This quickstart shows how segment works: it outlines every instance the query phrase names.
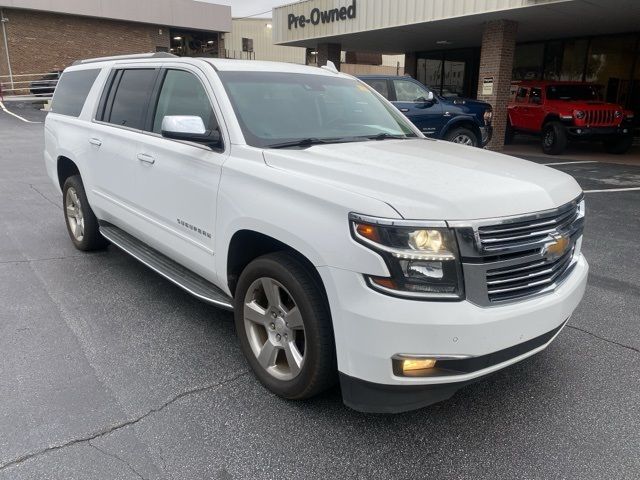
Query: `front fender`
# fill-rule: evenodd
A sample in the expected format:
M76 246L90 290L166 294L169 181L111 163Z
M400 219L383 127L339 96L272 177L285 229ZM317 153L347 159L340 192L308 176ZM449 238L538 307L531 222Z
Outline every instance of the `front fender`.
M373 275L385 276L389 274L386 264L378 254L354 241L351 236L348 215L352 211L390 218L400 218L397 212L384 202L320 183L315 179L295 174L267 166L263 161L233 158L225 165L220 184L217 207L215 253L219 285L228 286L227 263L230 242L235 233L241 230L250 230L269 236L291 247L303 255L316 267L327 266Z
M470 114L461 114L451 118L445 125L442 130L441 136L444 138L449 131L456 127L463 126L466 128L471 128L476 135L479 141L481 141L481 134L478 123L474 115Z

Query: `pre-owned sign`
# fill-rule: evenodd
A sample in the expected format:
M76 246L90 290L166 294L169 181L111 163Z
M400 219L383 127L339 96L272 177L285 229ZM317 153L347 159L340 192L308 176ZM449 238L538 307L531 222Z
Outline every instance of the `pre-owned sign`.
M356 0L352 0L352 4L349 6L344 6L340 8L336 8L322 11L318 8L313 8L308 16L302 15L298 16L293 14L288 14L288 26L289 30L300 27L303 28L308 24L315 25L331 23L338 21L342 21L356 18Z

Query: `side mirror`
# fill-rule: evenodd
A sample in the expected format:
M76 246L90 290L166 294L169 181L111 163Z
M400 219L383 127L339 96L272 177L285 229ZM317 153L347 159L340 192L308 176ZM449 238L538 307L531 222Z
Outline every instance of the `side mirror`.
M429 102L433 102L434 100L434 95L432 91L429 91L427 95L426 101Z
M173 116L165 116L162 121L161 132L163 137L178 140L190 141L204 144L213 148L221 146L221 138L219 130L207 130L202 119L198 116L175 115Z

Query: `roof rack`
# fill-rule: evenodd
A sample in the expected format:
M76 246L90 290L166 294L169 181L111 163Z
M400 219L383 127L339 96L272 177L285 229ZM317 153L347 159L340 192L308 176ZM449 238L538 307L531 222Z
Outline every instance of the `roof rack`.
M148 53L134 54L113 56L92 58L88 59L79 60L75 61L72 65L78 65L90 63L107 61L118 60L138 59L151 58L174 58L178 56L167 52L154 52L152 53Z

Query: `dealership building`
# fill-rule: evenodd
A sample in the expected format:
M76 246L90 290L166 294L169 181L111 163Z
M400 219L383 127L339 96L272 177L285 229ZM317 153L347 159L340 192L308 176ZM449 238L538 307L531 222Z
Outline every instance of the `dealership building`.
M503 145L507 106L513 81L530 79L585 81L602 85L604 100L618 103L636 112L636 119L640 117L640 1L636 0L308 0L278 7L273 10L273 36L275 44L304 47L317 51L319 65L331 59L339 68L342 51L370 52L405 55L405 72L444 95L457 95L485 100L494 106L495 136L490 146L499 149Z
M224 57L224 35L231 30L231 8L227 6L191 0L116 1L112 0L0 0L0 17L2 21L0 47L0 81L5 89L24 87L44 73L61 70L78 59L145 52L170 52L180 55Z

